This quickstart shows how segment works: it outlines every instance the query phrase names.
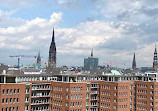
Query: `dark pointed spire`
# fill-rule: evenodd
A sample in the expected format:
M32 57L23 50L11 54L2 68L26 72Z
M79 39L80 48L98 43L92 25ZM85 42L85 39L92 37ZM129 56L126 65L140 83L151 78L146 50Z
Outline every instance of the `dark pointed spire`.
M157 50L156 45L155 43L155 48L153 61L153 70L156 71L157 71Z
M55 43L54 36L54 28L53 26L53 31L52 38L52 42Z
M93 48L92 46L91 53L91 57L93 57Z
M49 58L48 63L48 67L56 67L56 50L55 39L54 30L54 26L53 29L52 39L49 51Z
M132 66L133 71L134 70L136 70L136 62L135 55L135 51L134 53Z

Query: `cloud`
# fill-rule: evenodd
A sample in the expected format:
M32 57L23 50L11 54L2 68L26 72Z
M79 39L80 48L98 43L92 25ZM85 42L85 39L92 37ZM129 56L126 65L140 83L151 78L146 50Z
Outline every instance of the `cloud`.
M132 0L124 0L120 1L112 0L90 0L95 4L98 9L99 14L105 19L103 20L95 20L95 19L84 22L81 22L75 26L66 28L61 27L63 13L52 13L48 19L37 17L31 20L25 20L21 19L11 18L9 13L1 11L2 22L0 22L2 24L0 28L0 51L5 49L10 50L16 50L17 53L25 53L36 54L40 47L42 55L46 57L44 61L47 61L49 47L51 42L52 30L53 26L55 26L55 38L57 49L57 64L60 65L64 64L67 65L83 65L83 58L90 55L90 51L92 46L94 47L94 55L99 58L100 64L111 61L124 63L125 62L128 67L131 67L132 60L134 51L136 53L136 57L138 66L151 66L152 62L153 52L154 48L154 44L158 41L158 31L157 11L158 7L155 0L151 3L145 0L144 1ZM75 0L72 0L72 3L66 0L57 0L58 4L65 6L73 6L78 5ZM153 4L153 7L149 6Z
M5 0L0 0L0 4L3 6L12 7L26 7L36 5L41 3L45 1L43 0L7 0L3 1Z
M78 0L56 0L58 4L67 8L71 8L75 9L80 7L80 4Z
M31 48L37 44L39 39L41 35L48 33L49 33L48 29L52 29L52 28L60 22L62 18L62 13L58 12L60 13L52 13L49 20L41 18L38 17L34 19L30 20L25 20L19 21L19 19L14 19L15 23L22 22L20 26L20 24L15 25L17 26L11 25L8 27L6 27L6 24L8 24L12 22L12 18L9 17L9 15L2 14L5 15L4 18L7 18L11 21L9 21L5 24L2 25L0 29L0 35L2 39L1 40L1 47L3 46L5 48L11 48L22 49L27 50ZM26 45L29 43L31 45ZM0 11L3 13L5 12ZM46 31L43 30L47 29Z

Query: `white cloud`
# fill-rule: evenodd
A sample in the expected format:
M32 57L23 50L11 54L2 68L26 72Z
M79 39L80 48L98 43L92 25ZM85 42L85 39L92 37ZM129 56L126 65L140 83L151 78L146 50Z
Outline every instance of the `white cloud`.
M94 49L94 55L100 59L100 64L103 64L103 62L110 62L108 61L126 63L126 65L130 67L132 62L133 54L135 51L136 53L137 64L140 66L151 66L153 54L154 46L153 44L158 41L157 34L158 36L157 27L158 24L157 19L157 15L156 9L158 8L156 4L152 7L147 5L147 1L129 0L115 1L117 0L101 0L103 4L97 3L100 13L103 14L106 19L105 21L101 21L97 20L86 22L80 23L76 26L72 28L62 28L58 25L62 20L62 13L53 13L49 19L40 18L38 17L31 20L13 19L18 25L12 24L14 25L8 26L8 25L12 20L9 15L4 13L4 18L6 17L8 21L7 24L3 24L0 29L0 38L2 38L0 42L0 48L11 50L12 49L18 49L23 51L28 50L31 54L40 48L41 52L44 56L48 57L48 53L49 47L51 41L52 31L53 26L55 26L55 39L57 47L57 61L58 63L67 65L72 64L74 65L83 64L83 58L90 55L90 50L93 45ZM67 1L63 0L57 1L61 4L67 4ZM5 19L2 20L5 21Z
M26 7L36 5L40 3L45 2L45 0L0 0L0 4L4 6L15 7Z
M0 40L3 41L5 40L5 45L4 45L4 41L2 45L2 42L1 42L1 46L4 46L7 48L14 48L27 50L31 48L31 46L37 45L37 43L41 40L38 38L42 38L43 34L50 33L48 29L52 28L60 22L62 18L62 13L58 12L60 13L52 13L49 20L37 17L37 18L30 20L22 20L23 24L19 26L19 24L16 25L18 26L12 26L12 25L9 27L5 27L5 24L1 26L0 31L0 36L3 36L4 40L2 39ZM5 16L10 19L12 22L12 19L8 17L10 16L8 15ZM14 20L18 22L20 20L18 19L14 19ZM19 45L22 43L24 45ZM26 45L29 43L30 43L30 45ZM7 25L9 22L8 20L8 22Z

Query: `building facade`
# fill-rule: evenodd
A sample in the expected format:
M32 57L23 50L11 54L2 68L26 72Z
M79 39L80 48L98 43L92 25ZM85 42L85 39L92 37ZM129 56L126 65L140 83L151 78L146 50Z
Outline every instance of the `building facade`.
M0 111L24 111L25 109L25 93L26 85L24 84L0 84Z

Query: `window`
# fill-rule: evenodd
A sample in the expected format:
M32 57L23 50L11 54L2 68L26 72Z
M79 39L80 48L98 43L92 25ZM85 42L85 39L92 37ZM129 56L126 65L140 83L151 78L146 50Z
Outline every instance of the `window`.
M9 94L9 90L8 88L6 94L8 95Z
M19 102L19 98L17 98L17 104Z
M26 89L26 94L30 93L29 92L29 89Z
M6 111L8 111L8 107L6 107Z
M20 89L17 89L17 94L21 93L20 92Z
M13 111L15 111L15 107L13 107Z
M6 104L8 104L8 98L6 98Z
M116 87L115 85L114 90L117 90L117 86Z
M5 89L3 89L3 95L5 95Z
M4 104L4 99L2 99L2 104Z
M73 92L73 88L71 88L71 92Z
M75 88L74 86L74 91L72 92L75 92Z
M10 95L12 95L12 89L10 89Z
M14 94L16 94L16 89L14 89Z
M11 111L11 107L9 107L9 111Z
M14 97L13 102L14 104L16 99Z
M69 92L69 88L67 86L66 91Z
M2 108L2 111L4 111L4 108Z
M17 111L19 111L19 107L17 107Z
M68 100L68 95L66 95L66 100Z
M68 107L68 102L66 102L66 107Z
M26 97L25 100L25 102L29 102L29 97Z
M12 102L12 98L10 98L10 105Z

